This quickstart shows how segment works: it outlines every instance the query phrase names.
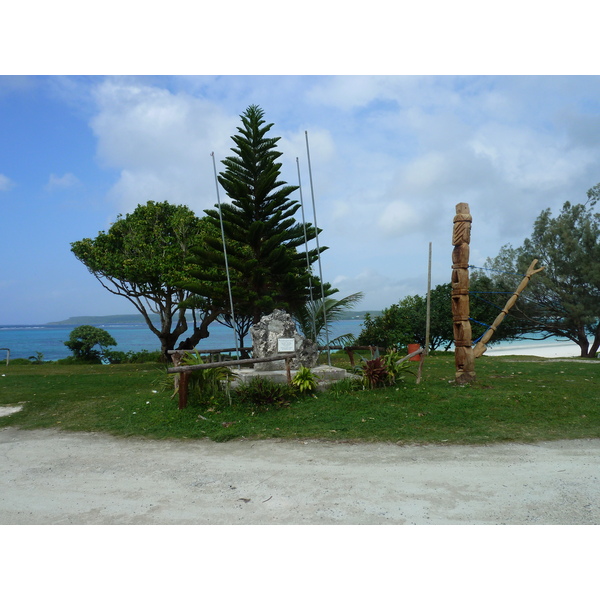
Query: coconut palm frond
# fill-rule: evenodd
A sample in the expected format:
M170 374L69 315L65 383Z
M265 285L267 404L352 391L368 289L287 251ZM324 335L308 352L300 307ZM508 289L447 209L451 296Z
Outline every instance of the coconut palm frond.
M322 343L327 334L331 333L331 323L341 319L346 311L362 300L364 295L361 291L341 299L327 298L324 301L320 299L312 302L308 302L295 316L299 329L304 336L314 341ZM337 342L341 338L347 337L348 334L335 339ZM327 328L325 328L325 317L327 321ZM316 340L315 337L315 328L316 330ZM334 342L330 341L330 345Z
M335 347L339 346L344 347L349 346L354 344L357 338L353 334L347 333L349 334L343 334L333 339L330 339L329 343L330 347Z

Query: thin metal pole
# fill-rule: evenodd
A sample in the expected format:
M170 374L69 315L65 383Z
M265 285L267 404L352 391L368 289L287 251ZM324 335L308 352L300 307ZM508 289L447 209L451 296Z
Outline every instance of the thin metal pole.
M321 289L323 314L327 348L328 365L331 366L331 361L329 343L329 335L327 323L327 318L322 270L318 232L318 228L315 204L312 173L308 137L308 132L305 131L308 164L310 184L315 227L317 251Z
M431 277L432 255L432 244L433 243L429 242L429 249L428 272L427 292L426 313L426 325L425 344L424 355L428 356L429 352L430 338L430 324L431 302Z
M296 158L300 198L304 234L307 269L309 276L309 287L310 297L311 315L314 340L317 344L316 320L314 299L313 297L312 276L312 272L309 259L307 232L304 208L300 173L299 160L297 156Z
M233 325L234 341L235 342L236 354L239 357L240 356L238 343L235 318L233 301L227 254L225 238L220 199L218 182L215 159L214 152L211 152L213 165L216 189L219 212L220 223L225 263L226 272L230 303L230 307Z

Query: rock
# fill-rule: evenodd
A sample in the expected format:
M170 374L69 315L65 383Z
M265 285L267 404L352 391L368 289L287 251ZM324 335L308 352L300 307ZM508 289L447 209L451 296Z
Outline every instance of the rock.
M278 341L283 338L294 340L294 347L299 357L292 360L291 369L297 369L301 366L309 368L316 366L319 354L317 345L297 332L295 324L290 315L284 311L277 309L271 314L262 317L259 323L250 328L250 333L252 337L253 353L253 358L264 358L280 354L278 350ZM285 361L274 361L262 363L256 363L254 367L256 371L268 371L281 370L285 368Z

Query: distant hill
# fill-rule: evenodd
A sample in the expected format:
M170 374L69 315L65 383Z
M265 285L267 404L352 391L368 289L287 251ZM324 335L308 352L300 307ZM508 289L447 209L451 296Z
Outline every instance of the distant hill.
M85 316L69 317L68 319L61 321L47 323L47 325L64 325L69 326L90 325L94 326L101 325L124 325L145 324L145 321L141 314L127 314L125 315L91 316ZM160 322L158 316L152 316L152 321Z
M84 316L70 317L62 321L52 322L46 324L48 325L72 326L87 325L97 326L106 325L129 325L146 324L141 314L127 314L125 315L91 316ZM372 316L377 316L381 314L381 311L347 311L343 314L343 318L349 320L363 320L367 312ZM152 315L153 322L160 322L158 316Z

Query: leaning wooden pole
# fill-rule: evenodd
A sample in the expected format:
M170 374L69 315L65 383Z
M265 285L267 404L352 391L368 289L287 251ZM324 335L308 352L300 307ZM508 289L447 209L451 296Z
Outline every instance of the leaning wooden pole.
M517 289L509 299L500 313L478 343L476 345L474 349L474 357L478 358L485 352L487 348L485 344L490 340L497 328L503 320L506 315L514 305L522 292L528 284L533 275L543 270L545 267L534 269L539 260L534 259L528 268L524 277Z
M475 381L474 357L472 345L472 336L469 318L469 253L470 233L472 220L467 203L458 203L456 207L456 215L453 221L453 234L452 241L454 248L452 254L452 308L455 354L455 382L460 385Z

